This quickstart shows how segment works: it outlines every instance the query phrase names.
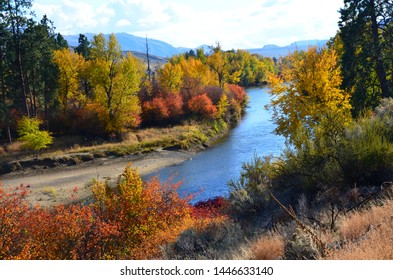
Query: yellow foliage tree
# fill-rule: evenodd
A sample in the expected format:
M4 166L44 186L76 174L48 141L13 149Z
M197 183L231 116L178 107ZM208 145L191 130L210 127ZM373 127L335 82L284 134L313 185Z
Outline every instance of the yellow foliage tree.
M349 94L343 91L340 87L342 81L340 68L337 55L334 50L318 49L314 47L305 52L296 52L288 56L288 63L283 66L282 73L278 76L270 75L270 93L273 97L269 107L273 109L273 118L277 125L276 133L285 136L290 142L296 146L302 144L297 142L297 135L300 131L305 132L311 136L315 135L315 128L321 124L325 126L329 129L328 133L332 135L336 133L351 121Z
M139 114L141 110L137 93L139 89L143 70L140 62L133 56L129 53L122 56L121 48L114 34L110 34L108 42L103 34L96 35L92 42L90 70L90 78L91 82L94 87L94 100L100 120L104 123L107 133L118 133L122 132L128 127L136 127L140 122Z
M227 95L224 92L221 97L217 106L217 118L221 119L225 119L228 112L228 109L230 105Z
M196 94L198 90L205 86L210 85L217 85L214 75L210 69L210 67L202 62L201 60L191 57L187 59L185 57L181 57L179 63L181 68L183 72L183 90L185 90L191 99Z
M84 58L80 55L76 53L71 52L67 49L63 49L59 50L54 50L53 61L58 67L59 71L59 79L58 98L64 112L69 108L78 109L82 107L86 104L86 97L81 93L79 85L79 75L81 70L84 66L85 62Z
M224 89L225 83L230 82L238 82L240 79L240 71L235 71L235 72L231 74L230 71L232 67L225 53L224 53L220 50L216 51L212 55L207 58L207 62L211 69L216 73L219 85L220 85L221 89Z
M180 65L169 62L165 64L163 68L161 68L158 72L158 80L161 86L164 90L168 92L172 92L176 93L179 92L183 84L183 72Z

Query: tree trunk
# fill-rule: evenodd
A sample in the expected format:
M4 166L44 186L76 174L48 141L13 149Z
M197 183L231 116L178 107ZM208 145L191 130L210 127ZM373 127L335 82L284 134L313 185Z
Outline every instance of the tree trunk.
M8 125L6 129L7 135L7 139L8 137L9 144L12 144L12 137L11 133L10 128Z

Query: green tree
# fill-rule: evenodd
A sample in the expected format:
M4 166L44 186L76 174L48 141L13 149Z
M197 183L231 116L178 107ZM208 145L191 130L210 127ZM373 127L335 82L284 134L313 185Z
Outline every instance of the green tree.
M22 38L22 51L26 80L27 95L28 99L30 114L34 117L44 110L47 121L49 106L52 102L54 98L54 93L56 89L57 72L52 62L53 51L57 48L56 37L53 24L45 15L39 23L29 20L28 23L27 28L24 32Z
M339 24L343 51L342 58L343 87L348 91L353 91L352 104L354 105L355 115L360 113L365 108L372 108L378 105L379 99L388 97L393 95L392 90L392 69L391 50L393 46L391 39L392 24L391 20L393 3L389 0L344 0L344 7L340 10L341 18Z
M10 32L10 36L7 45L11 60L9 69L12 80L11 84L13 88L11 92L15 95L14 99L15 105L27 115L29 116L30 114L26 82L26 74L23 61L23 52L22 54L23 44L22 40L23 32L27 27L28 19L28 12L32 5L31 0L6 0L2 2L0 14L1 19L0 20Z
M46 148L49 145L53 143L53 138L48 131L39 130L42 123L42 121L36 118L23 117L18 123L18 130L19 140L25 143L25 146L30 149L33 149L36 153L36 158L38 158L38 152L42 149Z
M79 45L75 48L75 52L81 55L87 60L89 59L90 53L90 43L87 38L84 34L80 34L78 40Z

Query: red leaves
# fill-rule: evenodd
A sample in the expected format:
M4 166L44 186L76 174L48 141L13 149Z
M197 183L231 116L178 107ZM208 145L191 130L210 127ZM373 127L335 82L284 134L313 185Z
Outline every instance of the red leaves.
M225 198L221 197L216 197L214 198L209 199L206 201L201 201L195 204L192 209L192 216L195 218L216 218L222 216L228 208L229 204L229 203Z
M161 245L176 237L184 228L185 222L190 220L190 207L188 198L182 199L176 191L180 183L175 184L169 181L162 183L156 178L144 183L136 170L128 167L120 178L116 188L111 188L101 183L97 183L93 188L96 201L92 204L85 206L72 204L55 206L51 208L31 207L24 198L27 192L24 186L13 190L3 191L0 187L0 259L117 259L122 258L145 259L159 256Z
M189 100L188 105L189 110L194 114L200 118L205 119L214 119L216 114L217 110L216 106L214 106L211 100L207 95L205 92L204 94L195 96Z
M143 105L143 111L144 115L143 116L145 121L157 121L165 119L169 117L169 111L166 104L164 99L160 97L155 97L157 98L154 98L150 101L146 101Z
M183 113L183 100L180 94L176 93L172 93L165 95L161 94L160 96L156 97L149 101L146 101L143 105L143 117L144 121L152 123L156 123L169 122L175 119L180 117Z
M246 101L247 95L243 87L233 84L229 84L227 85L229 92L234 94L234 98L237 102L239 105L243 105Z
M182 183L160 182L158 178L154 178L147 182L143 182L136 170L127 167L124 172L119 178L117 186L113 188L98 182L92 188L96 201L89 205L60 205L50 208L30 207L25 199L27 193L26 187L22 186L14 190L4 191L0 188L0 259L142 259L159 258L161 253L161 246L176 239L181 232L191 227L202 227L214 220L225 219L226 200L221 197L198 203L194 207L189 204L191 197L181 199L177 190Z
M26 194L26 188L22 186L14 190L4 191L0 188L0 259L102 259L108 256L106 249L119 234L118 226L112 223L103 221L99 215L97 215L92 207L79 205L59 205L52 208L30 207L24 198Z

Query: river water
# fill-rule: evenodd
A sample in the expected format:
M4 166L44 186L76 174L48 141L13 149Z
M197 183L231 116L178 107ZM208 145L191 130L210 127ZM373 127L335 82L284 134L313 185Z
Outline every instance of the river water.
M175 166L171 166L144 177L147 178L154 176L158 176L163 181L173 177L175 182L182 180L184 181L178 191L182 195L187 195L192 194L196 195L194 201L207 199L218 196L225 196L229 194L228 181L238 178L241 170L241 166L243 162L249 162L256 155L262 156L269 155L279 155L284 145L284 138L273 133L275 126L271 121L272 112L265 109L265 105L269 103L270 97L266 88L256 88L247 90L250 99L248 106L242 119L229 135L213 147L201 152L197 154L190 160Z

